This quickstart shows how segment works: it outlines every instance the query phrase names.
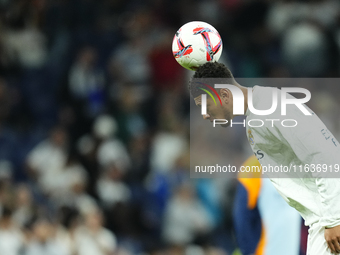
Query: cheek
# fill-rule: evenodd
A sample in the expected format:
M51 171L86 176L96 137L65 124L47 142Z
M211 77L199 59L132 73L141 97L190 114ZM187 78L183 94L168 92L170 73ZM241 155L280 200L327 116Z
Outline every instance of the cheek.
M213 111L213 107L212 107L209 105L207 105L207 113L211 113Z
M228 112L227 114L224 108L223 110L222 106L221 108L220 106L217 112L218 115L222 118L226 118L226 116L229 116Z
M216 107L212 107L209 112L209 116L210 115L214 118L221 118L223 116L223 112L221 111L222 110Z

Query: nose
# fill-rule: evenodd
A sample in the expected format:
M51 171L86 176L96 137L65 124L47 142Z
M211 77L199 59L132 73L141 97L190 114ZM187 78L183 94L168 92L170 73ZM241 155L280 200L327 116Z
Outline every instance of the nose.
M205 114L204 116L203 114L203 119L205 119L205 120L210 118L210 115L209 114Z

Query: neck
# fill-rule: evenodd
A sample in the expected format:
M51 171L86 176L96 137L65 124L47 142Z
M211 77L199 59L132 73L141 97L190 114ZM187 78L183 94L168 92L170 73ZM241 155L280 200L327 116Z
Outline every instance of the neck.
M246 114L248 107L248 88L240 85L241 84L237 84L237 85L241 90L244 96L244 115Z

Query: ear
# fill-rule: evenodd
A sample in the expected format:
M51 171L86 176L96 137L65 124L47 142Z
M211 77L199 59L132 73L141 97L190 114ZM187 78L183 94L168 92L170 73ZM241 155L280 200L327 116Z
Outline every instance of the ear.
M223 88L221 89L220 90L221 100L225 102L226 103L228 103L230 101L231 97L231 93L229 89Z

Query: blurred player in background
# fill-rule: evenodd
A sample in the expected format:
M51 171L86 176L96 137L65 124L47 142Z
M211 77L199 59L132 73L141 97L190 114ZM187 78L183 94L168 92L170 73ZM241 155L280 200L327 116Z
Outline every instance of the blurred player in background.
M261 173L249 172L244 172L239 174L238 182L234 203L233 217L236 234L237 243L243 255L248 255L252 254L257 255L299 255L301 218L299 214L285 202L275 189L268 179L264 178L260 178ZM255 156L252 156L244 162L243 166L256 167L262 167Z

